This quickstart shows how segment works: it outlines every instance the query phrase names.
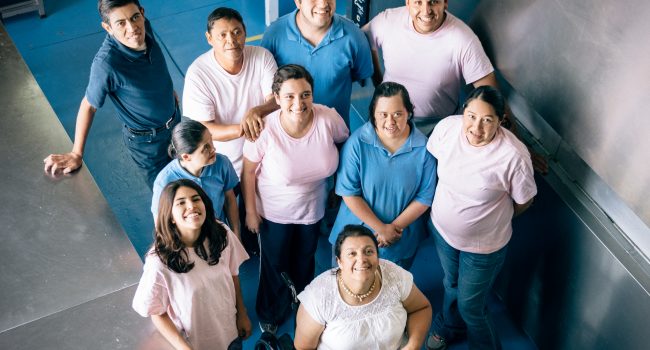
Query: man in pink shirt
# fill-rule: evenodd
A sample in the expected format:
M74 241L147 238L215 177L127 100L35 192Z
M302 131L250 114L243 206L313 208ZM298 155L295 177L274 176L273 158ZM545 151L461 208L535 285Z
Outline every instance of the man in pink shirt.
M427 135L431 133L434 125L441 119L457 113L459 105L459 94L463 81L476 87L484 85L497 86L494 69L483 49L479 40L469 27L456 17L446 11L448 6L448 0L426 0L422 1L406 0L406 6L385 10L372 19L363 29L371 44L375 70L372 82L377 85L384 81L392 81L404 85L408 90L415 107L415 122L417 127ZM381 49L386 72L381 72L378 49Z

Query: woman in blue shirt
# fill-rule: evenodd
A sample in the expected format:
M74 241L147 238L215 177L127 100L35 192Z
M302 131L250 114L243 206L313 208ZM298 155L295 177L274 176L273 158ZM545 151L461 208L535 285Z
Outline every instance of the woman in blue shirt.
M370 104L369 121L353 133L343 147L339 169L337 175L336 193L344 198L329 239L332 244L341 230L348 224L361 224L371 229L377 237L379 244L381 257L392 261L406 269L410 269L420 238L425 235L426 225L420 218L432 203L436 182L435 177L436 171L435 160L426 149L427 138L412 124L413 107L407 91L404 86L391 82L384 82L376 88Z
M173 129L169 151L170 157L174 159L158 174L154 183L151 210L155 220L158 215L158 204L161 191L168 183L180 179L188 179L192 180L201 186L213 202L215 218L228 223L232 231L240 238L240 224L237 204L234 189L239 182L237 175L231 162L226 156L217 153L213 145L211 133L205 126L195 120L184 120Z

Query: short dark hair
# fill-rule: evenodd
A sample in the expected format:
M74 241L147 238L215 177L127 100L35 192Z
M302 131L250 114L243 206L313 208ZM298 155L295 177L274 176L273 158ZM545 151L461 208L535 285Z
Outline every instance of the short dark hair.
M505 116L505 100L503 96L498 89L488 85L484 85L476 88L469 93L463 106L463 111L467 108L468 104L474 100L480 100L485 102L492 106L497 116L499 121L503 120Z
M173 222L172 211L174 198L178 189L182 187L188 187L197 191L205 206L205 220L201 228L201 232L194 245L194 249L198 256L212 266L219 262L221 252L225 249L228 243L226 229L219 223L215 219L212 201L201 187L193 181L188 179L181 179L168 183L161 193L159 208L156 219L153 248L154 252L168 268L177 273L187 273L194 267L194 262L189 261L186 247L180 237L180 233ZM205 241L207 239L207 252Z
M237 20L242 26L244 30L247 30L242 17L239 12L231 8L223 7L219 7L211 12L207 19L207 31L210 32L215 22L221 19L233 20Z
M313 78L311 75L303 66L295 64L288 64L280 67L276 72L273 78L272 91L275 94L279 94L280 89L283 83L288 80L295 79L304 79L308 82L311 87L313 93Z
M142 7L138 0L98 0L98 10L103 22L110 23L109 16L113 9L131 4L136 5L140 10Z
M338 235L334 245L334 253L336 257L340 259L341 255L341 247L345 240L349 237L368 237L372 240L376 250L378 254L379 252L378 243L377 239L370 229L364 226L360 225L346 225L342 231Z
M189 154L193 153L198 147L203 138L204 133L208 130L201 122L189 119L182 121L174 127L172 131L171 140L168 150L169 157L173 159L176 158L181 159L182 154L186 153Z
M374 128L376 127L375 112L377 102L379 98L384 97L390 97L398 95L401 96L404 106L408 113L408 119L412 118L414 111L414 105L413 105L408 92L406 88L402 85L398 83L392 82L383 82L375 88L375 90L369 106L369 119Z

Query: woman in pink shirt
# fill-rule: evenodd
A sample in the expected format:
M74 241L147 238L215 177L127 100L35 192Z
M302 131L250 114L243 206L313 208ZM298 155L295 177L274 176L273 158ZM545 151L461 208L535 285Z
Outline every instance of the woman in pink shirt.
M290 293L281 276L281 272L287 272L299 293L312 280L315 266L314 256L318 241L320 221L324 217L326 196L326 179L336 171L339 158L337 145L345 141L349 133L344 121L334 109L313 103L313 80L309 72L299 65L290 64L280 67L274 76L272 91L280 109L268 115L265 119L264 130L255 142L246 141L244 145L244 167L242 175L242 183L246 213L246 225L253 232L258 234L261 254L260 282L257 297L256 308L262 330L274 333L290 312Z
M487 298L494 281L502 266L512 231L511 220L529 207L537 193L530 156L525 146L508 130L500 126L505 116L504 108L505 102L499 91L489 86L480 86L470 93L463 107L463 115L446 117L436 126L427 144L427 149L438 161L438 183L431 209L431 221L435 227L433 231L437 250L445 274L443 282L445 289L442 310L433 320L433 332L427 340L427 349L444 349L447 343L467 335L470 349L500 349L500 343L487 310Z
M150 317L158 330L176 349L225 349L240 336L245 338L251 335L251 325L243 300L238 277L238 267L248 256L234 233L225 225L215 219L211 200L198 184L188 178L170 182L161 193L153 246L145 258L144 270L132 304L134 310L144 317Z

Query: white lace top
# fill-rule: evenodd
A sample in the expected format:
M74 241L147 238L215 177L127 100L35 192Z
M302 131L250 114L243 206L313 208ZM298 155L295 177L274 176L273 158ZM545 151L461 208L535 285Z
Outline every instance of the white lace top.
M413 275L390 261L380 259L379 263L383 279L383 284L376 298L366 305L352 306L345 303L339 294L336 275L331 269L316 277L298 296L302 306L315 321L325 326L317 349L333 349L337 350L356 349L379 349L394 350L399 348L402 343L405 332L407 313L402 303L409 295L413 286Z

